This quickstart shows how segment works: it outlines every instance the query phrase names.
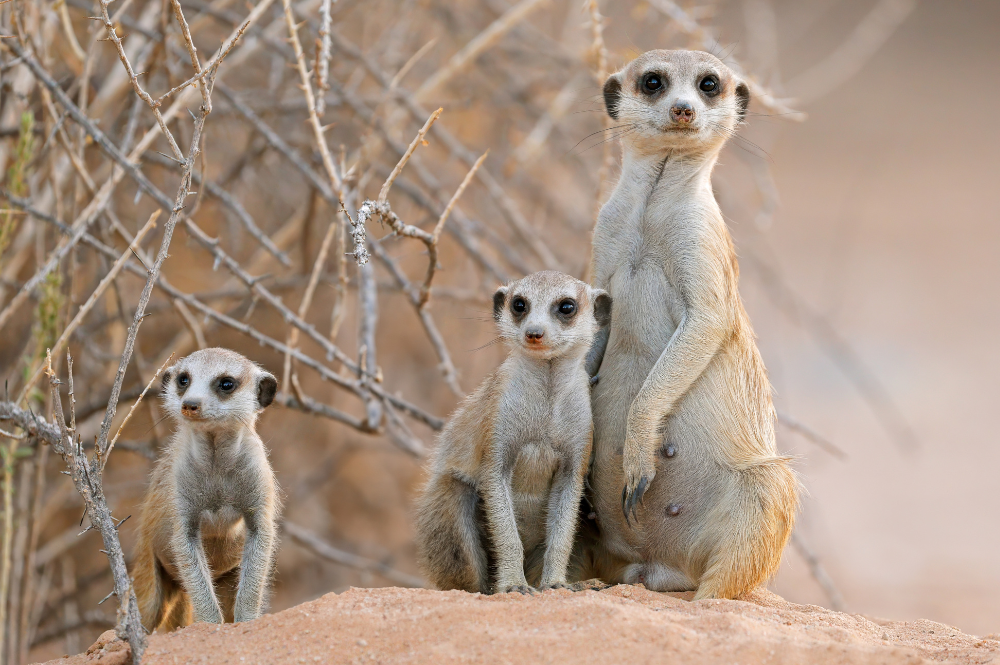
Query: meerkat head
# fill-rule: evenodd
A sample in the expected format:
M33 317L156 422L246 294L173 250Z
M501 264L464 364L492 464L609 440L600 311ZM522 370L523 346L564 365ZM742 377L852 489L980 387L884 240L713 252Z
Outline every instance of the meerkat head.
M520 349L531 356L546 359L558 357L573 351L587 352L598 329L609 325L611 315L611 297L604 290L595 288L566 274L554 271L541 271L500 287L493 297L493 314L502 338L514 349Z
M210 429L240 424L252 426L258 414L273 401L278 386L275 377L242 355L229 349L210 348L197 351L182 359L166 370L162 378L164 404L169 415L179 422L199 429Z
M750 96L747 84L719 59L705 52L680 50L655 50L644 53L607 79L603 89L607 113L621 125L623 141L640 152L686 151L695 152L721 147L745 117Z

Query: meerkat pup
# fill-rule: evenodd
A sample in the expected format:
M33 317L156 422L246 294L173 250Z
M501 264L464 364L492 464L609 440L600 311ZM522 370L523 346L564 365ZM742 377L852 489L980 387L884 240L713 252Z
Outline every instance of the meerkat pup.
M711 175L722 148L744 118L749 100L748 86L719 59L702 52L657 50L643 54L609 78L603 88L607 110L622 131L623 161L620 181L599 214L593 241L592 271L595 286L607 290L616 305L593 398L594 452L592 487L599 536L586 559L596 575L610 582L642 583L658 591L696 590L695 598L737 598L762 584L776 571L796 514L798 482L787 461L776 450L771 389L738 288L738 266L733 244L713 193Z
M495 373L488 377L476 392L466 398L443 431L429 466L430 478L418 501L416 530L419 560L428 579L440 589L460 589L472 592L522 592L565 586L584 480L590 460L592 434L589 378L584 361L598 330L610 323L611 300L607 294L567 275L545 270L498 288L493 299L493 316L511 353Z
M141 523L135 560L135 589L145 628L169 630L195 622L250 621L263 613L277 543L276 521L280 506L277 486L263 443L255 430L257 417L273 400L278 386L275 377L235 351L211 347L193 353L169 368L162 377L164 407L177 426L164 455L157 461L141 510Z

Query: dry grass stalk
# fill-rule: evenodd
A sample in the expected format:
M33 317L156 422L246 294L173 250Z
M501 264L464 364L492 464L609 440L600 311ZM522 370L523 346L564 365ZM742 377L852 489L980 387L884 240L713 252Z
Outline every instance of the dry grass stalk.
M167 360L161 365L140 394L130 409L115 435L108 446L108 451L107 456L112 451L126 425L127 425L136 409L142 401L146 394L154 384L172 360L175 354L171 353ZM107 459L106 455L103 464L106 465Z

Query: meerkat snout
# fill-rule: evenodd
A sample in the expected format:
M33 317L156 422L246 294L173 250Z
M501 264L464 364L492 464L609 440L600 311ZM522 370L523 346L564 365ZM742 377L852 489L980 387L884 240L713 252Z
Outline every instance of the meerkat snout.
M200 408L201 404L200 400L183 400L181 407L181 414L187 418L196 418L200 417Z
M678 100L671 107L670 112L672 120L676 123L683 124L690 124L695 118L695 111L689 102L682 100Z

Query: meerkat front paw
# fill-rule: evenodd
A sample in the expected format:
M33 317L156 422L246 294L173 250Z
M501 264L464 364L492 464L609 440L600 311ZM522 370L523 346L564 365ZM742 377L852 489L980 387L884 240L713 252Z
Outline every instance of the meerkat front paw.
M217 606L203 610L203 611L195 611L195 622L202 622L216 624L221 624L225 622L221 610L218 606Z
M636 437L628 436L623 450L623 467L625 482L622 494L622 507L626 520L630 525L632 520L637 520L636 512L645 492L656 475L655 462L655 452L651 453L644 448Z
M525 595L534 595L538 593L538 590L524 582L515 582L517 583L505 584L497 584L496 593L511 593L516 592Z
M571 585L563 581L554 581L546 583L544 581L539 587L539 591L545 591L551 589L572 589Z

